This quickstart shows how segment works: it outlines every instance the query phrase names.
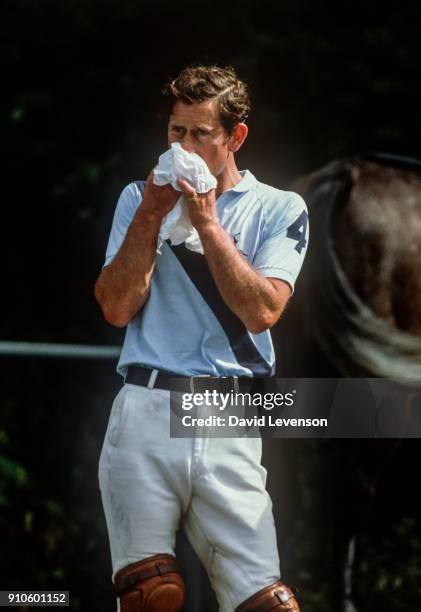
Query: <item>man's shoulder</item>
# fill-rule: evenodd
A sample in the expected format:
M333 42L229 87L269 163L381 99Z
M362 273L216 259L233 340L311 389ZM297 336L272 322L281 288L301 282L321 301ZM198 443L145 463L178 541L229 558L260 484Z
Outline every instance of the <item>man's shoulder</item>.
M256 199L262 207L264 214L267 219L277 218L287 216L293 216L302 211L307 209L306 203L300 195L293 191L281 189L256 180Z
M146 180L135 180L128 184L127 187L131 187L132 190L138 195L138 194L142 195L144 191L146 183Z
M142 195L144 189L145 181L141 180L134 180L129 183L122 189L121 196L125 195L126 197L131 198L137 198Z
M264 206L287 204L292 201L301 201L305 205L304 201L301 196L297 193L289 190L285 190L256 180L256 194L260 199Z
M136 209L139 205L142 199L143 191L143 185L146 181L132 181L125 186L122 190L119 197L117 204L117 211L121 213L134 213Z

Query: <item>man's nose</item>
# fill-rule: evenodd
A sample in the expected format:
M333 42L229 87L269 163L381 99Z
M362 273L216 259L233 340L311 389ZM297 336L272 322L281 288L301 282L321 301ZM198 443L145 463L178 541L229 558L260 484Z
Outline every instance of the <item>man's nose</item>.
M179 142L184 150L190 153L195 152L194 149L194 144L191 137L187 135L184 135L179 141Z

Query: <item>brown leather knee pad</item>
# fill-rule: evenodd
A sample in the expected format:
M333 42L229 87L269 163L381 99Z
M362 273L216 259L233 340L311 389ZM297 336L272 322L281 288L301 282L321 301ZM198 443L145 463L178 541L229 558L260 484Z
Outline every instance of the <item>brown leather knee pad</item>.
M120 598L120 606L121 612L180 612L184 603L185 593L184 582L178 568L174 557L164 554L159 554L129 565L120 570L115 577L114 584L114 594Z
M269 611L280 612L300 612L298 604L291 590L285 585L279 581L271 585L262 589L242 603L237 607L235 612L265 612Z

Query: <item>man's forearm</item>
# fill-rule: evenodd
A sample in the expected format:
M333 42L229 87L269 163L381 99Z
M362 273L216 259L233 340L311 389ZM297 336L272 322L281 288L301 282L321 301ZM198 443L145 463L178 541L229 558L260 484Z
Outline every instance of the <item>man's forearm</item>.
M157 240L162 218L158 215L144 210L140 207L133 218L121 247L113 260L101 273L95 287L95 295L102 308L104 315L108 322L119 327L125 326L139 310L147 299L155 263Z
M243 322L252 333L259 333L272 326L278 318L288 298L288 289L283 295L279 294L269 281L258 273L238 251L230 237L220 225L216 223L207 225L203 229L199 229L199 233L209 267L216 284L226 304Z

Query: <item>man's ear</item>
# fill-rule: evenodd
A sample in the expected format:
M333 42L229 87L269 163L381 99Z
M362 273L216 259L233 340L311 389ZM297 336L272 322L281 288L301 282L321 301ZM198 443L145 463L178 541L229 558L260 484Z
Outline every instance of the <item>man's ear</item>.
M240 123L235 126L233 131L230 136L229 141L229 145L230 151L234 153L238 151L242 145L246 138L248 134L248 126L244 123Z

